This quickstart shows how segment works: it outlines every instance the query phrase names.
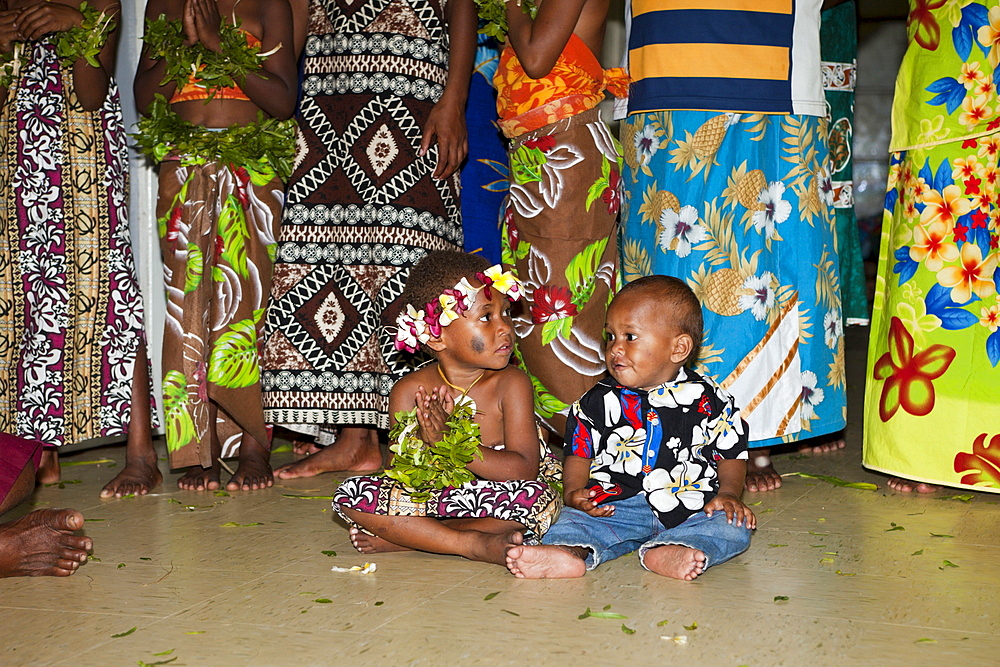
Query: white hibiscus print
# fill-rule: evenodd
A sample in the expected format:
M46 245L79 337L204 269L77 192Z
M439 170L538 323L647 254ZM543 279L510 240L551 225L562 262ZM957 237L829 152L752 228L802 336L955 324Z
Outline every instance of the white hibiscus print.
M767 188L761 191L758 197L758 203L762 205L762 209L754 212L752 220L754 228L759 232L764 234L766 239L773 239L776 235L776 225L785 221L791 213L791 203L782 198L786 188L782 182L774 181L769 184Z
M827 168L823 167L817 174L817 187L821 201L827 206L833 206L834 202L834 189L830 173Z
M710 467L693 461L679 462L669 471L662 469L655 469L643 479L643 487L650 505L657 510L664 513L669 512L682 505L689 510L698 510L704 507L706 494L714 492L711 486L711 476L705 476L715 471Z
M701 385L696 383L680 382L676 384L672 383L660 386L648 393L648 399L652 407L676 408L684 406L690 406L697 402L703 394L703 389Z
M593 461L592 467L630 475L638 475L642 468L642 458L646 437L646 428L635 429L627 425L616 428L608 438L604 447L600 453Z
M802 374L802 391L801 395L802 415L803 419L812 419L816 417L815 411L815 407L822 403L824 399L824 389L817 387L818 378L813 371L804 371Z
M652 158L659 149L660 140L656 135L656 126L649 124L644 126L640 132L636 133L633 140L640 165L645 166L650 164Z
M824 317L824 332L826 345L831 349L836 348L843 335L843 325L841 316L839 310L834 308L828 311Z
M773 289L774 275L770 272L765 272L760 276L749 276L742 285L744 289L751 293L741 295L738 300L738 304L742 311L751 310L756 320L762 321L766 318L768 313L775 306L775 294Z
M689 205L681 208L679 213L671 208L664 209L659 221L663 229L659 236L658 243L661 249L665 252L669 250L673 241L676 240L677 244L675 250L678 257L687 257L690 253L693 245L705 240L708 236L705 228L698 224L698 216L697 209Z

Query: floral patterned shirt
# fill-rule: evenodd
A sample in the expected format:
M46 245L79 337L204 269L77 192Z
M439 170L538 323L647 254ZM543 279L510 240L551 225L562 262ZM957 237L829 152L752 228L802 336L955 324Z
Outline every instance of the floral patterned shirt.
M701 509L718 492L717 463L718 459L747 459L748 432L732 397L713 381L683 367L675 379L647 392L622 386L610 377L603 379L572 406L566 428L565 455L591 459L589 486L600 485L608 495L597 503L611 502L643 494L665 528L677 526Z

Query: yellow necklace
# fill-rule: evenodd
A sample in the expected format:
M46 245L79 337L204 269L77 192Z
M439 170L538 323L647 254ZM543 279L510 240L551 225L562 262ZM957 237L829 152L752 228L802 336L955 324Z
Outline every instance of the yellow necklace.
M486 369L472 382L468 388L463 388L450 382L445 375L440 364L439 364L437 368L439 375L446 385L462 393L462 395L467 395L471 390L482 378L486 374Z

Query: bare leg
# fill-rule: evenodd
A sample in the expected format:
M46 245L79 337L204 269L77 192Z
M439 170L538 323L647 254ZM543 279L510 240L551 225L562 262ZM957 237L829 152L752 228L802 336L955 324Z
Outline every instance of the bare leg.
M12 486L7 494L6 498L0 499L0 516L21 504L31 493L34 489L36 476L36 471L33 466L33 462L29 461Z
M490 534L503 535L515 531L523 530L523 525L519 523L490 518L472 518L468 519L447 519L439 521L453 530L470 530ZM368 535L355 527L351 527L349 533L352 544L358 552L367 554L376 553L383 553L412 550L410 548L395 544L377 536Z
M515 545L507 550L505 563L509 571L517 578L538 579L561 578L581 578L586 572L586 559L589 554L588 550L581 547L556 545L532 546Z
M649 549L644 556L644 565L655 573L680 580L691 581L704 572L706 561L705 555L702 551L681 545L665 545Z
M476 530L457 530L436 519L428 517L408 517L373 515L342 507L346 516L356 523L390 543L410 549L440 554L460 555L471 560L504 565L507 549L520 543L523 538L518 528L499 534L487 533ZM509 522L513 526L521 525Z
M225 488L230 491L244 490L242 491L259 490L273 486L273 476L271 467L269 463L270 449L244 431L239 450L239 464L237 470Z
M844 430L804 440L799 443L798 451L803 453L820 454L841 450L846 446L846 442L844 438Z
M134 367L131 397L131 404L125 466L101 491L100 497L120 497L133 494L144 495L162 483L162 475L158 468L156 453L152 443L149 369L145 341L140 341Z
M746 490L752 492L774 490L781 487L782 479L773 466L769 449L762 448L750 450L745 483Z
M40 463L36 473L36 481L41 484L46 484L58 482L61 478L61 471L58 456L58 449L50 446L43 449Z
M301 460L280 466L274 473L279 479L290 479L315 476L326 472L343 471L372 472L382 467L382 458L376 430L365 427L344 427L335 443Z
M211 491L218 490L221 486L220 468L221 444L215 427L217 416L217 408L213 403L209 409L209 431L212 463L210 467L192 466L187 471L177 482L180 489L200 491L206 490Z
M88 552L92 551L92 540L88 537L75 536L73 532L83 527L83 516L74 509L44 509L32 512L17 520L0 525L0 577L33 576L68 576L74 573L81 563L86 562Z
M897 477L891 477L887 483L890 488L902 493L909 493L916 492L922 494L932 493L937 491L942 487L925 483L913 481Z

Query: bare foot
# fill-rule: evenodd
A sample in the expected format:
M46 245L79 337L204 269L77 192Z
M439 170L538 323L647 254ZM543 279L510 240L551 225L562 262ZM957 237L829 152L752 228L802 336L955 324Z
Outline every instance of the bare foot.
M365 554L380 553L384 553L410 550L409 548L395 544L384 539L376 536L369 535L354 527L349 530L350 538L353 546L358 551Z
M774 490L782 486L782 479L773 466L770 454L768 449L750 450L745 481L745 489L750 492Z
M163 476L157 467L155 453L152 461L141 459L136 461L131 457L127 457L125 467L101 490L100 497L104 498L115 497L120 498L127 495L145 495L162 483Z
M472 539L472 548L468 553L462 554L471 560L492 563L505 566L507 561L507 552L512 548L520 548L523 543L523 533L519 530L499 534L476 531L468 531L467 535Z
M229 491L247 491L264 489L272 486L274 479L269 460L270 450L248 434L244 432L239 451L239 466L225 488Z
M47 484L59 482L61 478L61 471L59 462L57 449L53 447L45 447L42 452L41 460L36 473L36 481L40 484Z
M178 480L178 487L185 490L204 491L213 491L221 488L220 475L220 468L217 460L211 468L204 468L200 466L192 466L188 468L186 473Z
M887 485L891 488L902 493L909 493L916 492L922 494L926 494L935 492L939 490L939 486L909 480L897 477L893 477L888 480Z
M516 578L536 579L559 578L575 578L582 577L586 572L585 557L579 556L580 547L546 546L525 546L519 545L507 549L505 565Z
M82 563L87 562L87 554L94 548L90 537L73 535L74 531L81 529L84 524L83 516L74 509L43 509L34 511L19 519L0 525L0 577L33 576L68 576L74 573Z
M800 453L821 454L836 451L845 448L846 444L844 437L844 430L804 440L799 443L798 450Z
M313 442L309 442L296 440L292 442L292 449L294 454L301 456L311 455L321 451L322 447L318 446Z
M645 552L643 560L646 567L657 574L685 581L691 581L704 572L706 561L705 555L702 551L681 545L665 545L652 548Z
M375 429L352 427L345 427L335 443L298 461L280 466L274 473L279 479L291 479L314 476L328 472L343 471L372 472L382 467L382 458Z

